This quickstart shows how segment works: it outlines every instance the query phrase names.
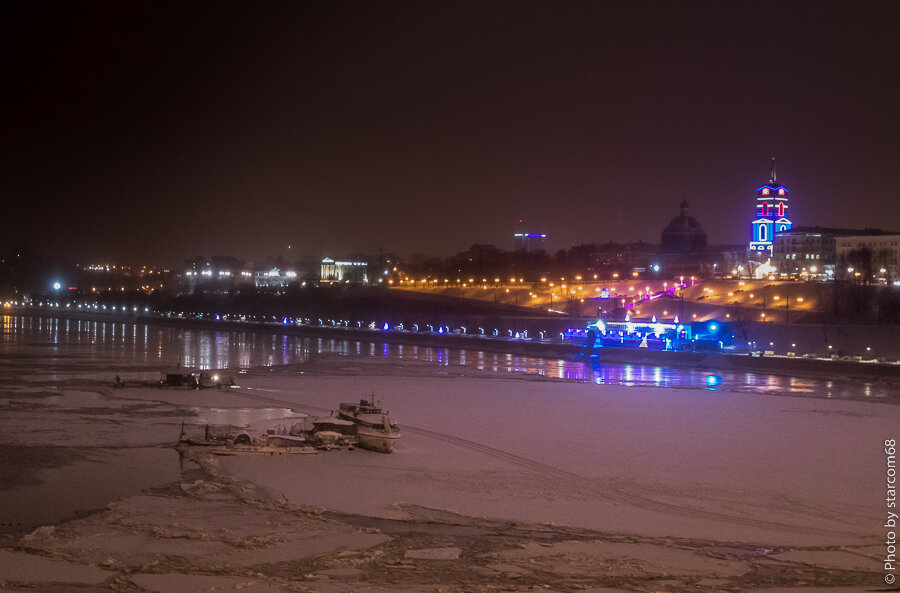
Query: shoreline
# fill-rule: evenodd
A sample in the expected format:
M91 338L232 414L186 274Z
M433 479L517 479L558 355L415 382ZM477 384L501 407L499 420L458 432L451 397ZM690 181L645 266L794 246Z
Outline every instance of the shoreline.
M378 344L397 344L471 350L546 358L562 358L574 361L682 368L779 374L798 373L814 376L830 375L863 377L900 377L900 363L798 357L778 355L754 356L748 352L739 354L715 352L682 352L635 349L606 348L589 351L575 344L544 341L538 342L448 333L387 331L357 328L285 325L266 322L187 319L143 315L68 311L14 308L7 309L8 314L46 318L70 319L99 322L138 323L211 331L248 332L252 333L349 340Z

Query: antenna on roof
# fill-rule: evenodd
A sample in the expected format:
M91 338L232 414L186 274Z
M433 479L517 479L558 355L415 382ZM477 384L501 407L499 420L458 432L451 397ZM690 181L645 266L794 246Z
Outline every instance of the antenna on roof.
M775 157L772 157L772 159L770 181L772 184L776 183L776 172L775 161Z

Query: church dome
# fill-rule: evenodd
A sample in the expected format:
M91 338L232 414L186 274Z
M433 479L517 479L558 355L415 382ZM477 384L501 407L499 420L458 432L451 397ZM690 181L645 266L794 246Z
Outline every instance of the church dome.
M684 200L680 205L681 211L680 215L673 218L663 230L661 236L661 247L664 252L673 253L689 253L703 250L707 245L707 236L705 231L695 218L687 215L689 204Z

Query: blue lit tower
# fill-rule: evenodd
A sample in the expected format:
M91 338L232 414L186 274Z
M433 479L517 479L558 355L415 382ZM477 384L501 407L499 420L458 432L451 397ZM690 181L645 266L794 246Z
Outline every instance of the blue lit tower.
M750 251L758 253L763 251L767 255L771 255L774 236L775 233L790 230L793 223L787 218L789 189L776 183L775 159L773 157L770 180L768 184L763 185L757 188L756 218L752 223L752 239L749 245Z

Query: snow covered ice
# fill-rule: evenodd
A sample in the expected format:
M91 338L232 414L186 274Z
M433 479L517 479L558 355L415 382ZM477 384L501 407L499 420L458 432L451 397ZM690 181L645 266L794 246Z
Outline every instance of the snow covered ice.
M668 371L665 386L634 380L629 384L598 384L574 363L517 359L520 373L500 355L479 366L477 353L404 354L352 343L322 348L314 342L291 345L292 354L274 362L261 357L266 339L235 356L248 362L231 364L229 351L220 354L241 388L199 391L145 387L111 388L113 376L149 376L185 352L163 350L162 361L133 353L159 345L134 341L88 352L76 345L46 343L27 332L3 343L0 376L0 523L3 533L0 566L1 590L89 591L527 591L609 591L866 590L881 585L883 440L895 436L900 417L893 384L838 379L773 379L776 389L746 388L751 378L732 378L711 391ZM212 457L198 448L180 456L172 447L182 426L201 435L205 424L265 427L288 423L300 414L319 415L374 392L401 425L404 434L392 455L356 450L297 456ZM210 336L194 331L190 340L199 353ZM634 366L634 377L653 372Z

